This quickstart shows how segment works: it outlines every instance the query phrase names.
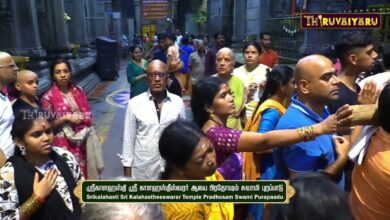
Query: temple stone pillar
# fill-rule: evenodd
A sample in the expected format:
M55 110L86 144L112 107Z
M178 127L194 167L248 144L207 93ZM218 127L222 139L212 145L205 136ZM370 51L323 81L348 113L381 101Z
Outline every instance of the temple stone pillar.
M241 44L242 43L244 38L245 38L246 26L246 1L238 0L234 0L233 20L233 35L232 39L233 43L237 43Z
M62 57L69 58L73 55L70 52L69 37L67 24L65 20L64 11L65 13L64 2L61 0L55 0L57 1L49 0L35 0L39 6L38 10L38 20L40 32L41 40L43 46L48 53L48 57Z
M33 0L15 0L11 1L0 1L0 21L1 25L0 30L1 30L0 41L0 50L9 52L12 56L21 56L28 57L28 59L21 59L24 63L18 63L19 66L33 71L37 73L40 79L40 91L46 88L50 85L50 81L48 78L49 73L47 60L45 61L46 52L42 46L39 31L36 2ZM24 62L28 60L25 64ZM16 59L17 63L18 59Z
M207 22L207 30L210 37L210 40L214 40L213 37L215 32L223 31L222 30L222 4L223 4L222 0L209 0L208 3L208 12L207 17L208 15Z
M87 39L86 17L85 8L86 0L65 0L64 4L65 8L65 11L71 19L67 22L68 24L69 42L75 45L80 45L79 49L76 48L77 52L72 55L76 55L80 57L86 57L90 55L89 43Z
M260 1L252 0L248 0L246 6L246 29L246 34L249 35L255 35L259 34L259 20L260 14L259 16L260 5Z
M136 32L137 36L141 36L142 38L141 31L142 18L141 15L141 0L134 0L135 12L135 34Z
M231 43L233 34L233 19L234 21L233 12L233 8L234 10L233 4L233 0L223 0L222 5L222 30L225 35L227 45L228 47Z
M9 51L13 55L33 57L42 57L46 55L46 51L42 48L39 35L39 31L36 13L35 0L14 0L12 1L0 1L0 23L2 24L0 28L1 32L0 39L0 50Z
M86 19L87 23L86 27L87 31L87 36L89 43L93 43L96 41L96 37L101 36L108 36L108 25L107 17L105 14L105 8L103 2L95 0L86 0Z

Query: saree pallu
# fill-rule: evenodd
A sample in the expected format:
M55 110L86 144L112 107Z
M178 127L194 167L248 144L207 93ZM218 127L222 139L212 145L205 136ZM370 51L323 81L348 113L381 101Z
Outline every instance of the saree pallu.
M278 102L271 99L268 99L262 103L254 112L252 116L248 121L245 126L244 131L258 132L259 127L262 113L266 110L272 108L276 109L281 116L285 113L286 109L283 105ZM244 180L255 180L260 179L260 161L261 155L251 152L244 152L243 155L244 165L243 163Z
M233 203L207 203L209 204L201 203L179 203L181 204L173 203L165 203L161 205L164 215L164 219L169 220L181 220L185 219L208 220L232 220L234 217L234 207ZM224 180L221 174L216 171L212 176L206 177L206 181L217 181Z
M77 125L73 124L69 124L73 132L77 133L87 127L90 127L92 124L92 119L91 110L86 95L82 89L78 87L71 84L69 87L70 94L72 95L75 102L73 103L68 100L61 93L59 89L55 83L42 97L41 100L43 110L49 114L52 119L58 119L68 114L77 113L82 114L84 118L82 122ZM63 147L70 151L75 157L84 175L87 179L88 174L87 169L86 159L85 140L81 143L72 143L66 136L62 129L63 128L58 128L55 134L53 142L54 146Z

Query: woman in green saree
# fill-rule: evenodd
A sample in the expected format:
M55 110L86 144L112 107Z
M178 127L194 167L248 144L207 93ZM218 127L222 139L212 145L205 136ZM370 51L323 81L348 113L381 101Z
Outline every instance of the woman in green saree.
M129 62L127 66L127 79L130 85L131 92L130 97L132 98L142 93L147 91L148 87L146 80L146 75L144 72L148 64L148 61L142 58L143 52L143 50L141 46L134 46L131 50L132 58Z

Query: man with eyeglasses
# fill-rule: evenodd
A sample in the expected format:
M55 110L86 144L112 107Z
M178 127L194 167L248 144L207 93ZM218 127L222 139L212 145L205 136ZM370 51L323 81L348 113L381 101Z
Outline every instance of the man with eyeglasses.
M128 104L126 112L125 120L123 144L123 152L120 157L124 168L124 176L130 176L136 179L158 179L164 169L164 162L159 154L158 143L160 136L165 127L171 123L179 119L185 119L185 110L182 98L167 91L168 79L168 68L166 64L159 60L155 60L148 64L146 72L147 80L149 87L148 91L141 94L131 99Z
M11 82L15 81L18 70L19 70L14 60L11 55L5 52L0 51L0 149L1 147L0 156L0 166L4 164L5 160L5 157L8 158L13 155L14 151L14 144L11 135L12 124L14 119L13 111L12 110L12 106L7 96L1 90L5 87Z

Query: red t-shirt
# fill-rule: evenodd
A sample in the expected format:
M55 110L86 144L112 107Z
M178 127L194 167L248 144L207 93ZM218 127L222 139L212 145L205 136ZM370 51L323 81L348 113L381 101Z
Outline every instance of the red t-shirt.
M263 64L271 68L276 64L279 63L278 56L277 52L276 52L271 49L267 50L269 51L263 51L260 56L259 59L259 64Z

